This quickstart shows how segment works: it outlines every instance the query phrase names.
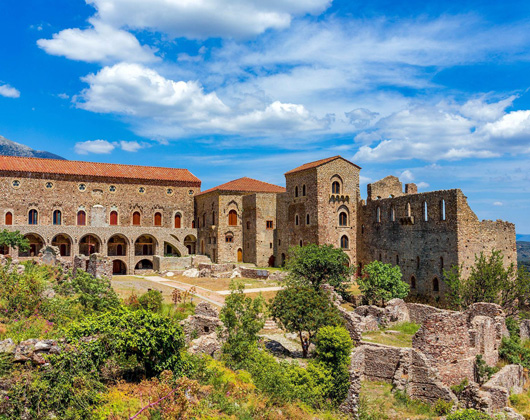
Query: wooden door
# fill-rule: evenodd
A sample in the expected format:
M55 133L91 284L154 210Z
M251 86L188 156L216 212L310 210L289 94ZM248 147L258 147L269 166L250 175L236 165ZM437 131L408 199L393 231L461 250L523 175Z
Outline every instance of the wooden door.
M242 262L243 260L243 254L241 249L238 249L237 254L237 260L238 262Z

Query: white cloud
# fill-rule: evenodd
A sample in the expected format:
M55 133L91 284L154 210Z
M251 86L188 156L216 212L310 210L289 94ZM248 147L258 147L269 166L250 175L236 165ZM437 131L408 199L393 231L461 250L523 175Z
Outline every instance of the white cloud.
M495 138L518 138L523 137L528 141L530 141L530 110L521 110L517 111L512 111L496 121L487 123L484 128L484 132Z
M20 91L13 87L7 84L3 84L5 85L0 85L0 96L8 97L9 98L19 98L20 96Z
M348 112L344 113L349 120L350 124L354 125L357 128L364 128L368 126L370 122L376 118L379 114L379 113L371 111L365 108L358 108Z
M105 140L93 140L91 141L79 142L75 144L74 152L81 155L94 154L109 154L116 148L113 144Z
M407 169L408 170L404 170L399 177L400 180L404 182L409 183L413 181L415 177L414 176L411 171Z
M498 102L488 103L483 98L479 99L472 99L467 102L460 108L460 113L464 116L479 121L494 121L502 117L506 108L512 105L517 96L511 96Z
M93 27L89 29L67 29L53 35L53 39L38 39L37 45L51 55L64 56L73 60L92 62L127 61L132 62L147 62L158 60L154 55L155 50L145 46L141 46L135 36L128 32L123 30L117 29L97 19L91 18L89 21Z
M184 37L194 39L204 39L212 37L225 37L244 38L254 36L262 33L268 29L282 29L288 27L293 15L303 15L309 13L320 13L331 4L331 0L206 0L198 1L176 0L86 0L87 3L93 5L97 10L98 17L107 23L119 28L124 27L136 29L145 29L162 32L174 37Z
M122 150L129 152L136 152L141 149L145 146L135 141L128 141L130 142L124 141L120 141L119 145Z
M418 184L417 182L417 186L419 190L423 190L429 187L430 185L428 183L424 182L419 182Z
M499 201L497 201L492 204L495 206L503 206L503 203Z

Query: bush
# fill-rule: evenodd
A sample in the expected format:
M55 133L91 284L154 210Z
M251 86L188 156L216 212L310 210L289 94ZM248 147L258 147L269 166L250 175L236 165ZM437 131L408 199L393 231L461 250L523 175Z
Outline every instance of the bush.
M149 311L159 313L162 307L163 297L161 292L156 290L150 290L139 297L138 302L142 308Z
M71 278L71 287L77 295L77 300L82 306L91 311L101 312L116 308L118 307L120 303L116 293L112 287L110 281L106 278L97 278L83 271L79 270L75 277Z
M453 406L453 402L449 401L445 401L441 399L438 399L435 404L433 408L434 413L437 415L441 416L449 414L451 411Z
M446 418L446 420L493 420L493 418L487 414L473 409L463 409L465 410L460 410L454 413L449 414Z
M359 288L364 296L370 304L379 303L386 304L384 303L394 298L404 298L409 294L410 287L407 282L402 281L402 275L399 266L393 266L390 264L385 264L379 261L373 261L362 270L363 276L357 280Z
M489 380L493 374L499 370L497 368L488 366L484 360L481 354L477 354L475 361L475 369L477 377L478 384L483 384Z

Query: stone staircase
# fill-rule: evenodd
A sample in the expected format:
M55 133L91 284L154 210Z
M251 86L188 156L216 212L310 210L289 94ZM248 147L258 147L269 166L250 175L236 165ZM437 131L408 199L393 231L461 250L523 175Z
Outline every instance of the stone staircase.
M265 322L264 328L262 329L267 330L271 330L278 329L278 326L275 321L271 319L267 319Z

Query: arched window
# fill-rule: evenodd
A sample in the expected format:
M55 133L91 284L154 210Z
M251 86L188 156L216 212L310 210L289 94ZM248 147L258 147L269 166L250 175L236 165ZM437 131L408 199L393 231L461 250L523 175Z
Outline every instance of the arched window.
M417 269L421 268L420 267L420 258L418 255L417 260Z
M157 226L162 226L162 214L160 212L156 212L154 216L154 225Z
M407 207L406 209L407 213L407 217L411 217L411 207L410 203L411 202L407 203Z
M13 214L11 212L7 212L5 215L5 225L12 225L13 223Z
M177 213L174 218L174 227L178 229L181 228L181 215Z
M295 225L298 226L299 224L299 216L297 215L295 215Z
M398 266L400 262L399 257L399 255L396 255L396 265Z
M81 210L77 212L77 225L81 226L85 226L86 224L86 215L85 211Z
M423 211L424 221L428 221L428 205L426 201L424 202Z
M295 197L298 197L299 193L298 186L296 186L295 189Z
M379 224L381 221L381 211L380 207L377 207L376 212L376 220Z
M110 216L110 225L115 226L119 225L118 224L118 212L116 211L111 211Z
M340 183L338 181L334 181L332 184L332 193L335 194L340 194L341 192Z
M396 215L394 206L392 206L390 210L390 219L393 223L394 222L396 221Z
M215 225L216 223L215 211L212 211L212 225Z
M444 267L444 258L442 257L440 257L440 271L444 272L443 271Z
M31 225L37 225L38 223L38 211L34 209L33 209L29 211L28 218L28 224Z
M192 223L192 228L195 228L195 220L193 220Z
M382 253L379 253L379 261L382 262Z
M246 224L246 228L249 229L251 228L251 224L250 221L247 221Z
M306 185L304 184L302 188L302 196L306 196Z
M53 213L53 219L52 221L53 225L61 225L62 223L62 214L60 210L55 210Z
M346 212L341 212L339 215L339 226L347 226L348 224L348 217Z
M303 245L303 240L300 240L299 242L299 246L302 247Z
M446 211L445 200L442 199L440 202L440 220L445 221L446 219Z
M310 225L310 214L308 214L310 213L306 214L306 225Z
M433 290L434 292L438 292L439 290L439 282L438 278L435 277L433 280Z
M141 216L139 212L134 212L133 215L133 225L137 226L141 225Z
M229 243L233 243L233 235L231 234L227 234L225 237L225 242Z
M236 226L238 222L238 218L237 213L235 210L230 210L228 220L228 224L231 226Z
M412 289L416 289L416 280L415 276L411 276L410 284L410 288Z
M342 249L348 249L349 247L349 240L347 236L345 235L341 237L340 241L340 245Z
M363 223L361 226L361 234L364 234L365 229L365 225Z
M206 227L206 213L204 213L202 218L202 222L203 228Z

